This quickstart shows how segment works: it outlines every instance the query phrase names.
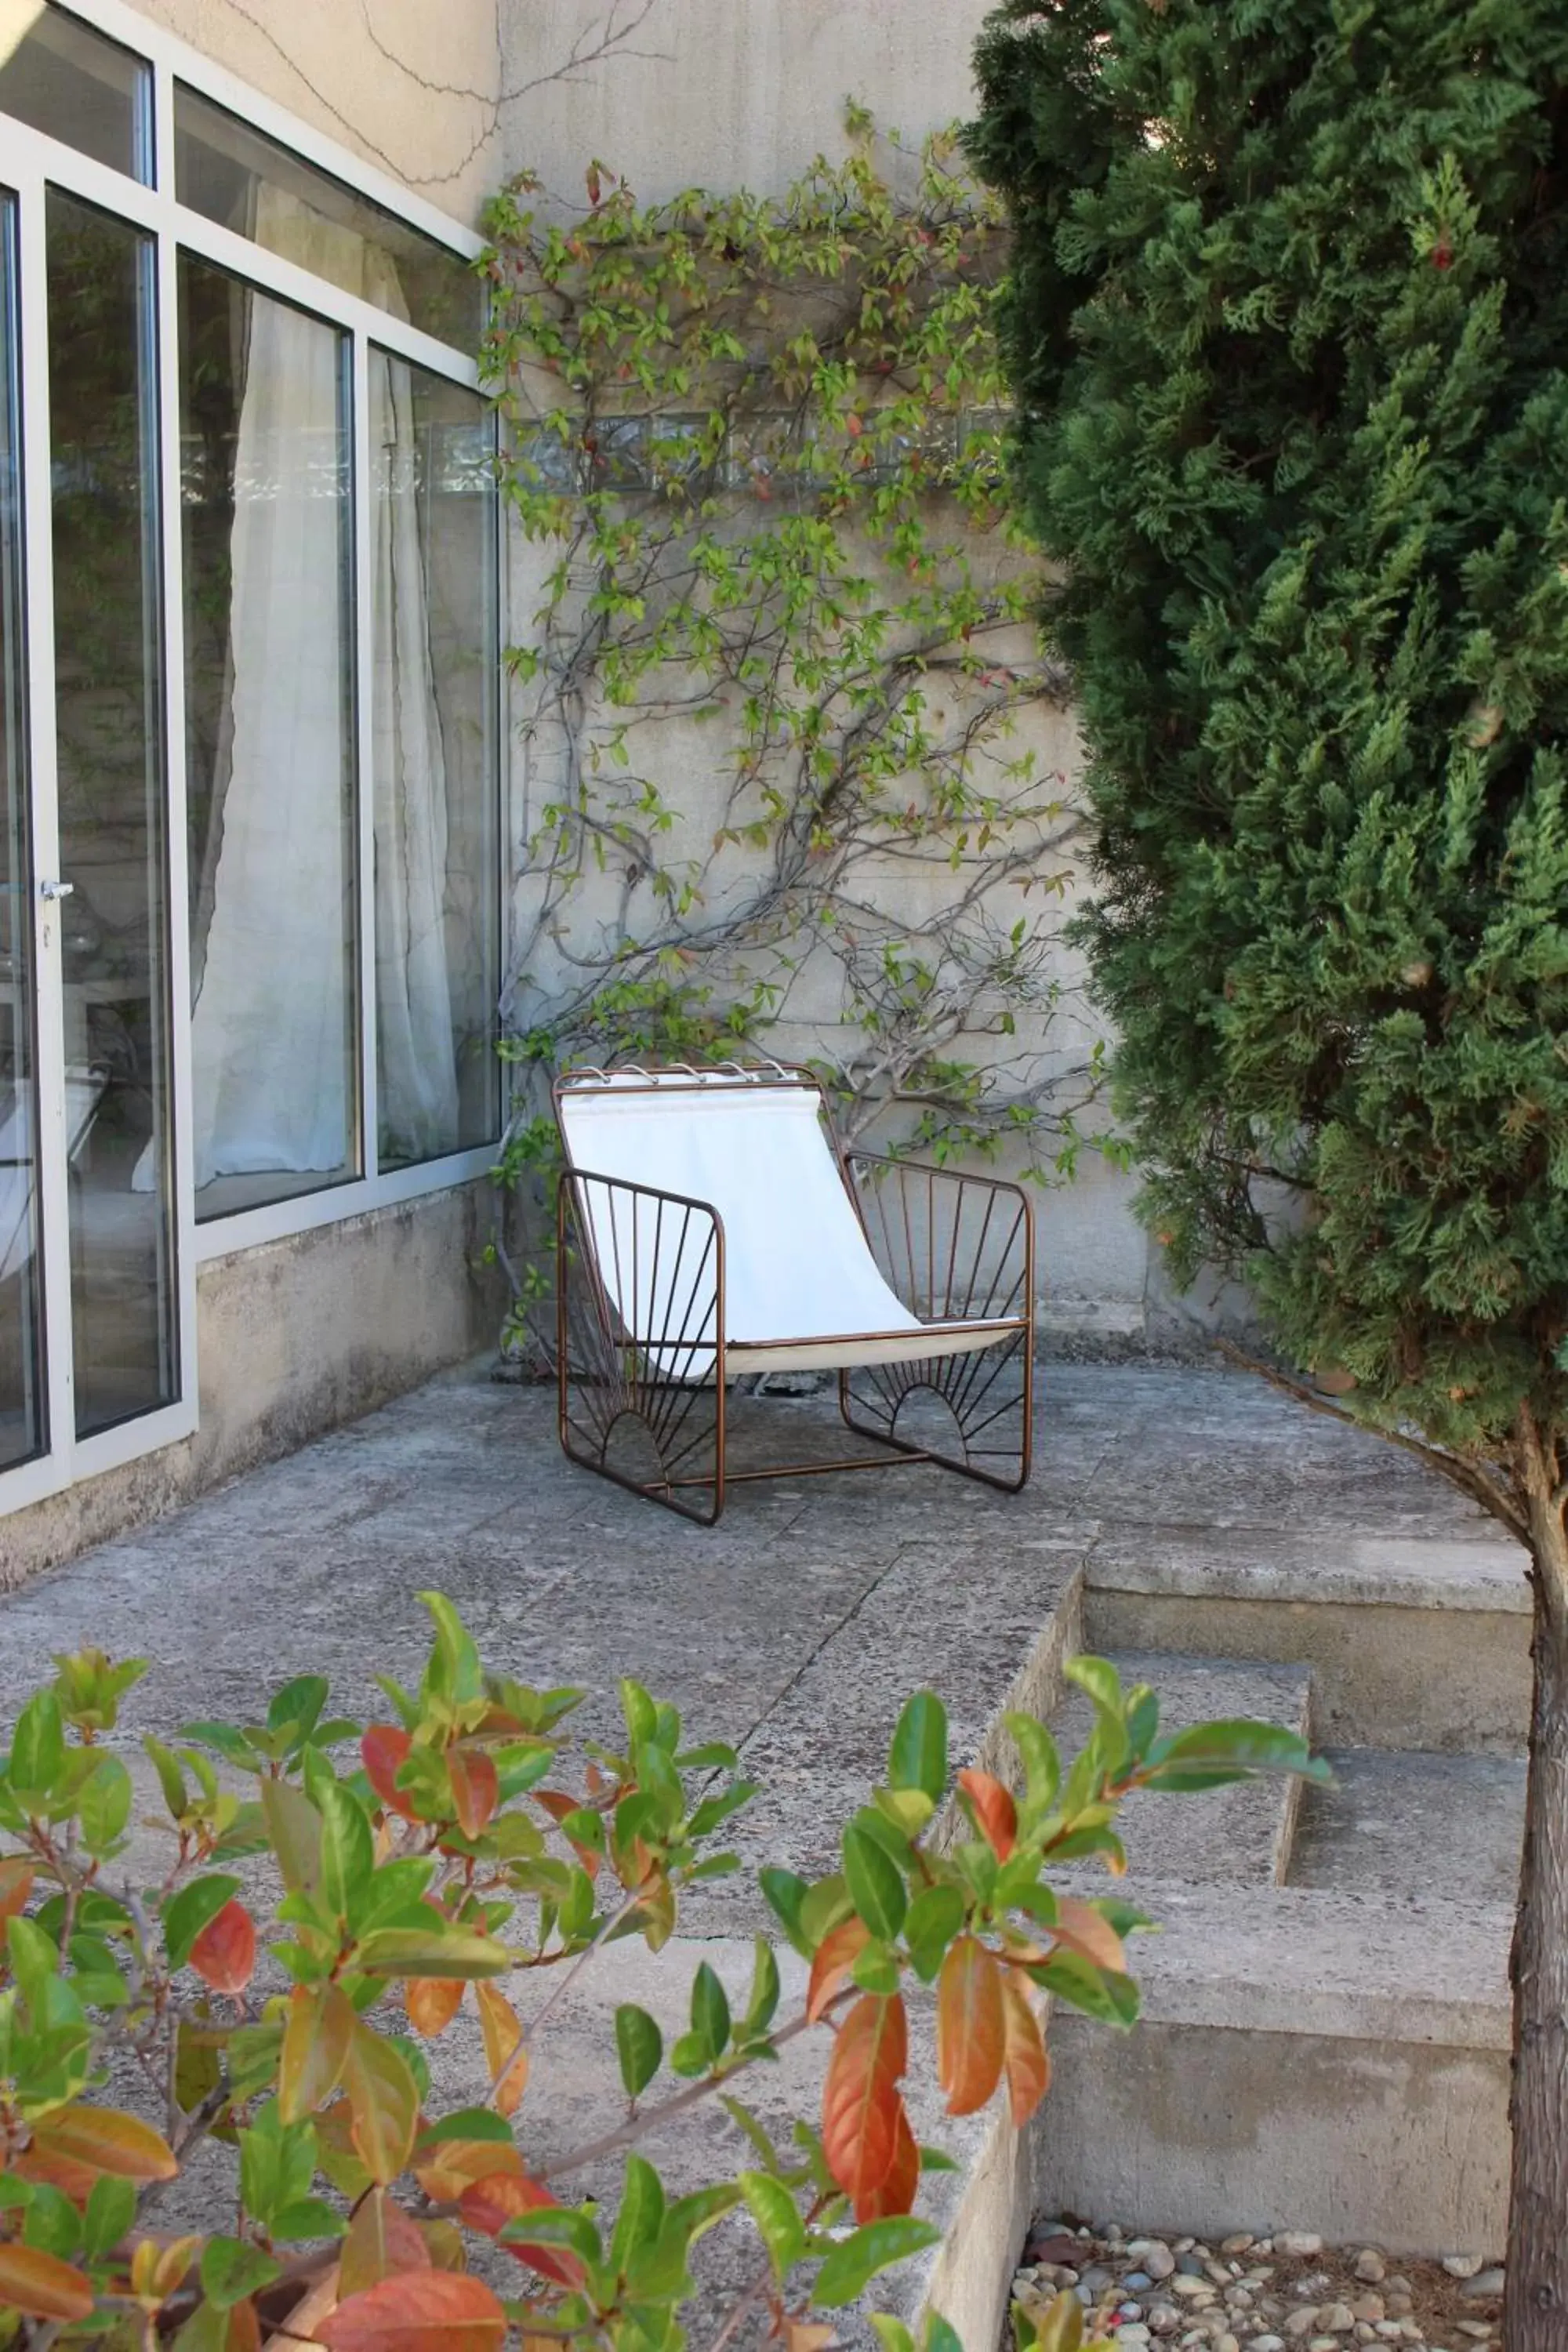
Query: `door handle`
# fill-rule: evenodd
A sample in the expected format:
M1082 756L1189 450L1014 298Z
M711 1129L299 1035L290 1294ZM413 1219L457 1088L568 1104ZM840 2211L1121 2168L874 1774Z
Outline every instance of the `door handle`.
M38 894L41 899L49 902L62 900L73 894L75 886L68 882L57 880L41 880L38 885Z

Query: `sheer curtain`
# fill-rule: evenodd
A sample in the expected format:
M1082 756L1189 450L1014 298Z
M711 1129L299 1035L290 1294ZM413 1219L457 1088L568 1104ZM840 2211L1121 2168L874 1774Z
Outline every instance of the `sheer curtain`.
M458 1088L446 926L447 835L447 779L430 648L426 561L419 526L420 472L409 366L373 347L369 354L369 400L374 481L374 692L376 950L380 1125L390 1153L405 1160L426 1159L454 1147L459 1130Z
M342 338L321 321L258 293L246 299L248 325L235 464L226 777L215 779L209 925L192 959L199 974L192 1032L195 1184L227 1176L349 1173L355 1164L353 989L344 982L344 947L353 937L353 840L344 814L345 679L353 674L341 459ZM373 349L368 356L371 478L374 887L382 1129L421 1156L451 1145L458 1097L444 916L447 845L446 781L431 668L425 566L418 516L419 466L406 365ZM367 298L396 309L394 265L355 235L276 190L258 193L257 239L342 285L351 264Z

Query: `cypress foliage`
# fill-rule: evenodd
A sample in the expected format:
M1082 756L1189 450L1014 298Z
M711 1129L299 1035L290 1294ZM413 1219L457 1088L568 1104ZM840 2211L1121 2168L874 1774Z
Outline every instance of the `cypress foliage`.
M1511 2346L1568 2346L1568 2156L1561 2146L1568 2067L1568 0L1020 0L992 17L980 43L973 158L1007 197L1016 239L1005 334L1017 404L1016 487L1052 570L1044 624L1076 671L1097 836L1098 899L1084 921L1098 991L1117 1028L1122 1108L1148 1176L1144 1207L1182 1278L1213 1260L1248 1276L1284 1355L1339 1391L1352 1417L1419 1444L1531 1547L1537 1576L1537 1707L1516 1994L1524 2052L1516 2073L1516 2175L1507 2331Z

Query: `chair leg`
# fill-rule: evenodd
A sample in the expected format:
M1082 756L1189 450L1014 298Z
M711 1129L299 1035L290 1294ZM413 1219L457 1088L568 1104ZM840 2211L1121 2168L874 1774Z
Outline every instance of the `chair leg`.
M894 1365L860 1368L839 1374L839 1408L847 1427L905 1454L922 1454L938 1465L1005 1492L1018 1493L1028 1481L1032 1465L1034 1371L1032 1331L1025 1331L988 1349ZM925 1435L919 1444L898 1426L907 1409L927 1401L942 1410L957 1444L952 1448Z

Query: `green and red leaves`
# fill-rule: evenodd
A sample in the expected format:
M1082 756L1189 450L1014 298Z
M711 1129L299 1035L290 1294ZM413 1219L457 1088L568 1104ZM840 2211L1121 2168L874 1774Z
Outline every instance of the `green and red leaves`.
M1005 2053L1005 2029L1002 1987L1003 1970L993 1952L972 1935L963 1935L952 1945L941 1971L938 1994L937 2055L939 2083L947 2095L949 2115L960 2116L974 2112L988 2102L1001 2076Z
M326 2104L342 2076L357 2021L353 2006L340 1988L330 1983L297 1988L290 1996L282 2044L278 2095L282 2121L289 2125L310 2117Z
M179 2170L175 2157L162 2135L140 2118L118 2110L76 2104L50 2115L35 2126L30 2153L49 2161L81 2167L94 2174L111 2176L140 2183L174 2179Z
M581 2286L584 2274L582 2260L570 2247L530 2240L522 2228L512 2229L531 2213L560 2210L558 2200L542 2185L522 2172L520 2167L480 2179L464 2190L458 2201L461 2217L468 2225L500 2241L507 2252L551 2281L572 2291Z
M404 2170L412 2154L418 2126L419 2089L406 2060L394 2045L357 2019L350 2038L343 2074L352 2111L352 2139L355 2149L374 2180L385 2187Z
M397 1774L405 1762L413 1743L408 1731L386 1725L373 1725L364 1732L361 1743L362 1761L372 1789L383 1806L411 1821L419 1817L408 1793L397 1786Z
M401 2272L345 2300L316 2326L316 2340L333 2352L500 2352L506 2339L508 2320L502 2305L490 2288L467 2273L429 2269Z
M86 2318L94 2305L93 2289L84 2275L68 2263L41 2249L12 2243L0 2243L0 2311L8 2305L12 2310L42 2320L68 2323Z
M823 2093L822 2130L824 2155L832 2176L854 2204L858 2219L873 2218L867 2209L889 2180L910 2138L899 2085L908 2062L907 2018L901 1996L864 1995L857 2000L837 2030Z
M490 2100L503 2117L512 2116L521 2101L528 2080L529 2058L519 2017L509 2000L493 1985L482 1982L475 1985L486 2061L490 2079Z
M432 2267L428 2246L419 2224L379 2185L366 2194L354 2210L340 2255L339 2292L344 2302L369 2290L388 2277Z

